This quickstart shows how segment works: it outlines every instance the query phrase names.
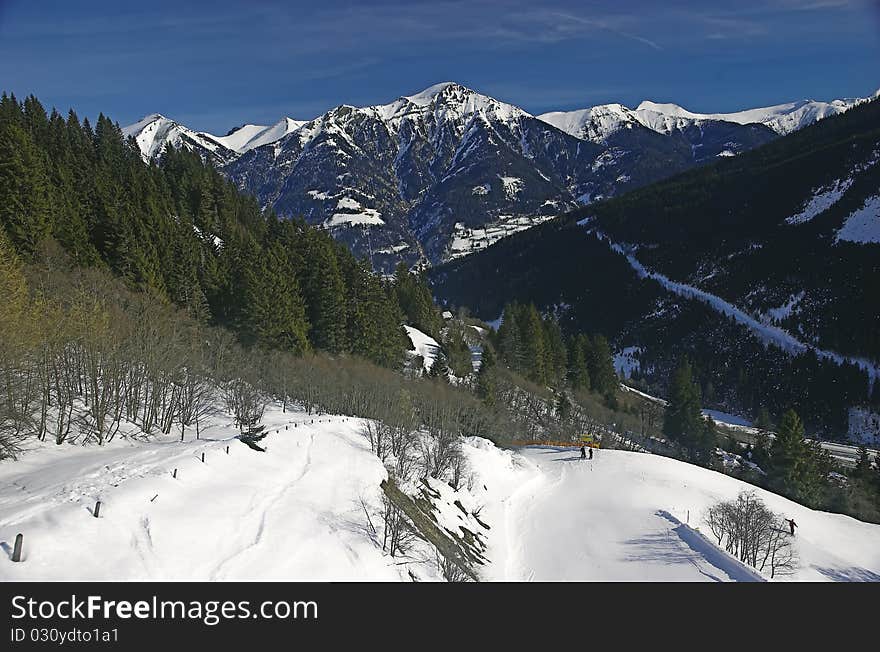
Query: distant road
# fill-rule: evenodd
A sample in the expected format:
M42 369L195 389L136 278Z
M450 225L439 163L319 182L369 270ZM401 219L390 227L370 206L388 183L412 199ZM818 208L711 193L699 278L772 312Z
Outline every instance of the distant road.
M828 450L833 457L849 466L854 466L858 458L858 446L830 441L821 441L820 444L824 449ZM740 424L729 423L719 418L715 418L718 413L713 413L713 417L716 423L722 426L739 440L750 443L754 443L758 429ZM634 393L659 404L665 406L665 400L650 395L621 383L621 389ZM873 449L868 449L869 458L876 461L880 451ZM775 436L772 432L766 432L771 439Z

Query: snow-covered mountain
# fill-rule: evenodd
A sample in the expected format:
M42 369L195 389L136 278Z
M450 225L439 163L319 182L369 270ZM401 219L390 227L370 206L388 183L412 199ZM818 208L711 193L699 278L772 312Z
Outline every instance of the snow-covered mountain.
M198 152L204 157L221 166L253 148L274 142L302 126L306 122L285 118L270 126L247 124L233 129L224 136L217 136L204 132L197 132L160 114L156 113L146 116L141 120L122 129L124 135L134 137L144 157L149 159L160 155L167 145L175 147L185 147Z
M232 160L237 156L237 152L210 134L196 132L158 113L154 113L146 116L141 120L122 129L124 135L135 139L144 157L148 159L159 156L168 144L176 148L184 147L195 151L219 164L223 164Z
M604 140L621 129L632 129L634 125L639 124L659 133L666 134L687 129L695 124L722 122L742 125L761 124L782 135L795 131L824 118L839 114L880 94L880 89L868 98L845 98L828 102L812 100L804 100L728 113L695 113L673 103L659 103L647 100L642 102L634 109L618 104L607 104L573 111L544 113L537 117L576 137L597 142Z
M839 114L857 105L880 95L880 89L870 98L847 98L834 100L830 102L811 100L805 100L729 113L704 114L691 112L675 104L660 104L649 101L643 101L634 112L642 124L662 133L696 121L721 121L742 124L764 124L782 136L802 128L824 118Z
M707 115L690 113L680 107L643 102L635 111L617 103L538 116L453 82L444 82L386 104L363 107L341 105L308 122L285 118L273 126L246 124L220 136L196 132L156 113L123 130L136 139L145 157L158 156L167 143L192 149L213 162L240 187L283 216L303 216L309 223L325 226L359 255L368 256L375 268L388 270L400 260L435 263L483 249L499 238L534 225L568 209L644 185L718 157L734 155L772 140L784 129L794 129L855 104L856 100L798 103L734 114Z

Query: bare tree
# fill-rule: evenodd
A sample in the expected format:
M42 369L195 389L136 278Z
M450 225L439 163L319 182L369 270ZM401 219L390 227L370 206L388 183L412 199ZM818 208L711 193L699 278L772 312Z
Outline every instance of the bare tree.
M768 569L772 578L781 573L793 572L797 565L796 556L789 536L780 526L783 520L781 516L768 509L754 491L742 491L735 500L719 502L709 508L705 515L705 520L718 544L741 561L761 571Z

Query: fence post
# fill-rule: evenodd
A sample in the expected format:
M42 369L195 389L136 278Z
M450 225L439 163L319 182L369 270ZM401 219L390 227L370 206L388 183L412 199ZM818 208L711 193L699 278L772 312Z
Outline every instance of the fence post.
M201 460L204 464L205 460L205 452L202 452L201 455Z
M177 469L176 467L173 471L172 477L176 479L177 475Z
M226 448L226 454L229 454L229 445L227 445Z
M16 536L12 558L12 562L20 562L23 544L23 534L19 533Z
M93 515L95 518L99 518L100 510L102 504L101 501L97 501L94 510Z

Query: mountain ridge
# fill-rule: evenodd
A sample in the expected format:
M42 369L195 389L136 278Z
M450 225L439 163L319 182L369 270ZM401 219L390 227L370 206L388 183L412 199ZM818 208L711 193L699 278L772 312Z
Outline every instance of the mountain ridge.
M403 95L388 103L361 107L342 104L307 122L285 118L272 126L245 125L222 137L192 130L156 113L122 130L135 138L145 159L160 154L165 143L190 148L219 167L235 184L283 217L303 216L308 223L329 229L358 255L368 257L373 268L388 272L401 260L411 264L435 264L481 250L500 238L538 224L563 211L637 188L720 157L733 156L777 138L779 134L766 124L673 116L611 104L578 111L536 115L455 82L441 82L411 95ZM826 114L817 110L801 120L819 119Z

